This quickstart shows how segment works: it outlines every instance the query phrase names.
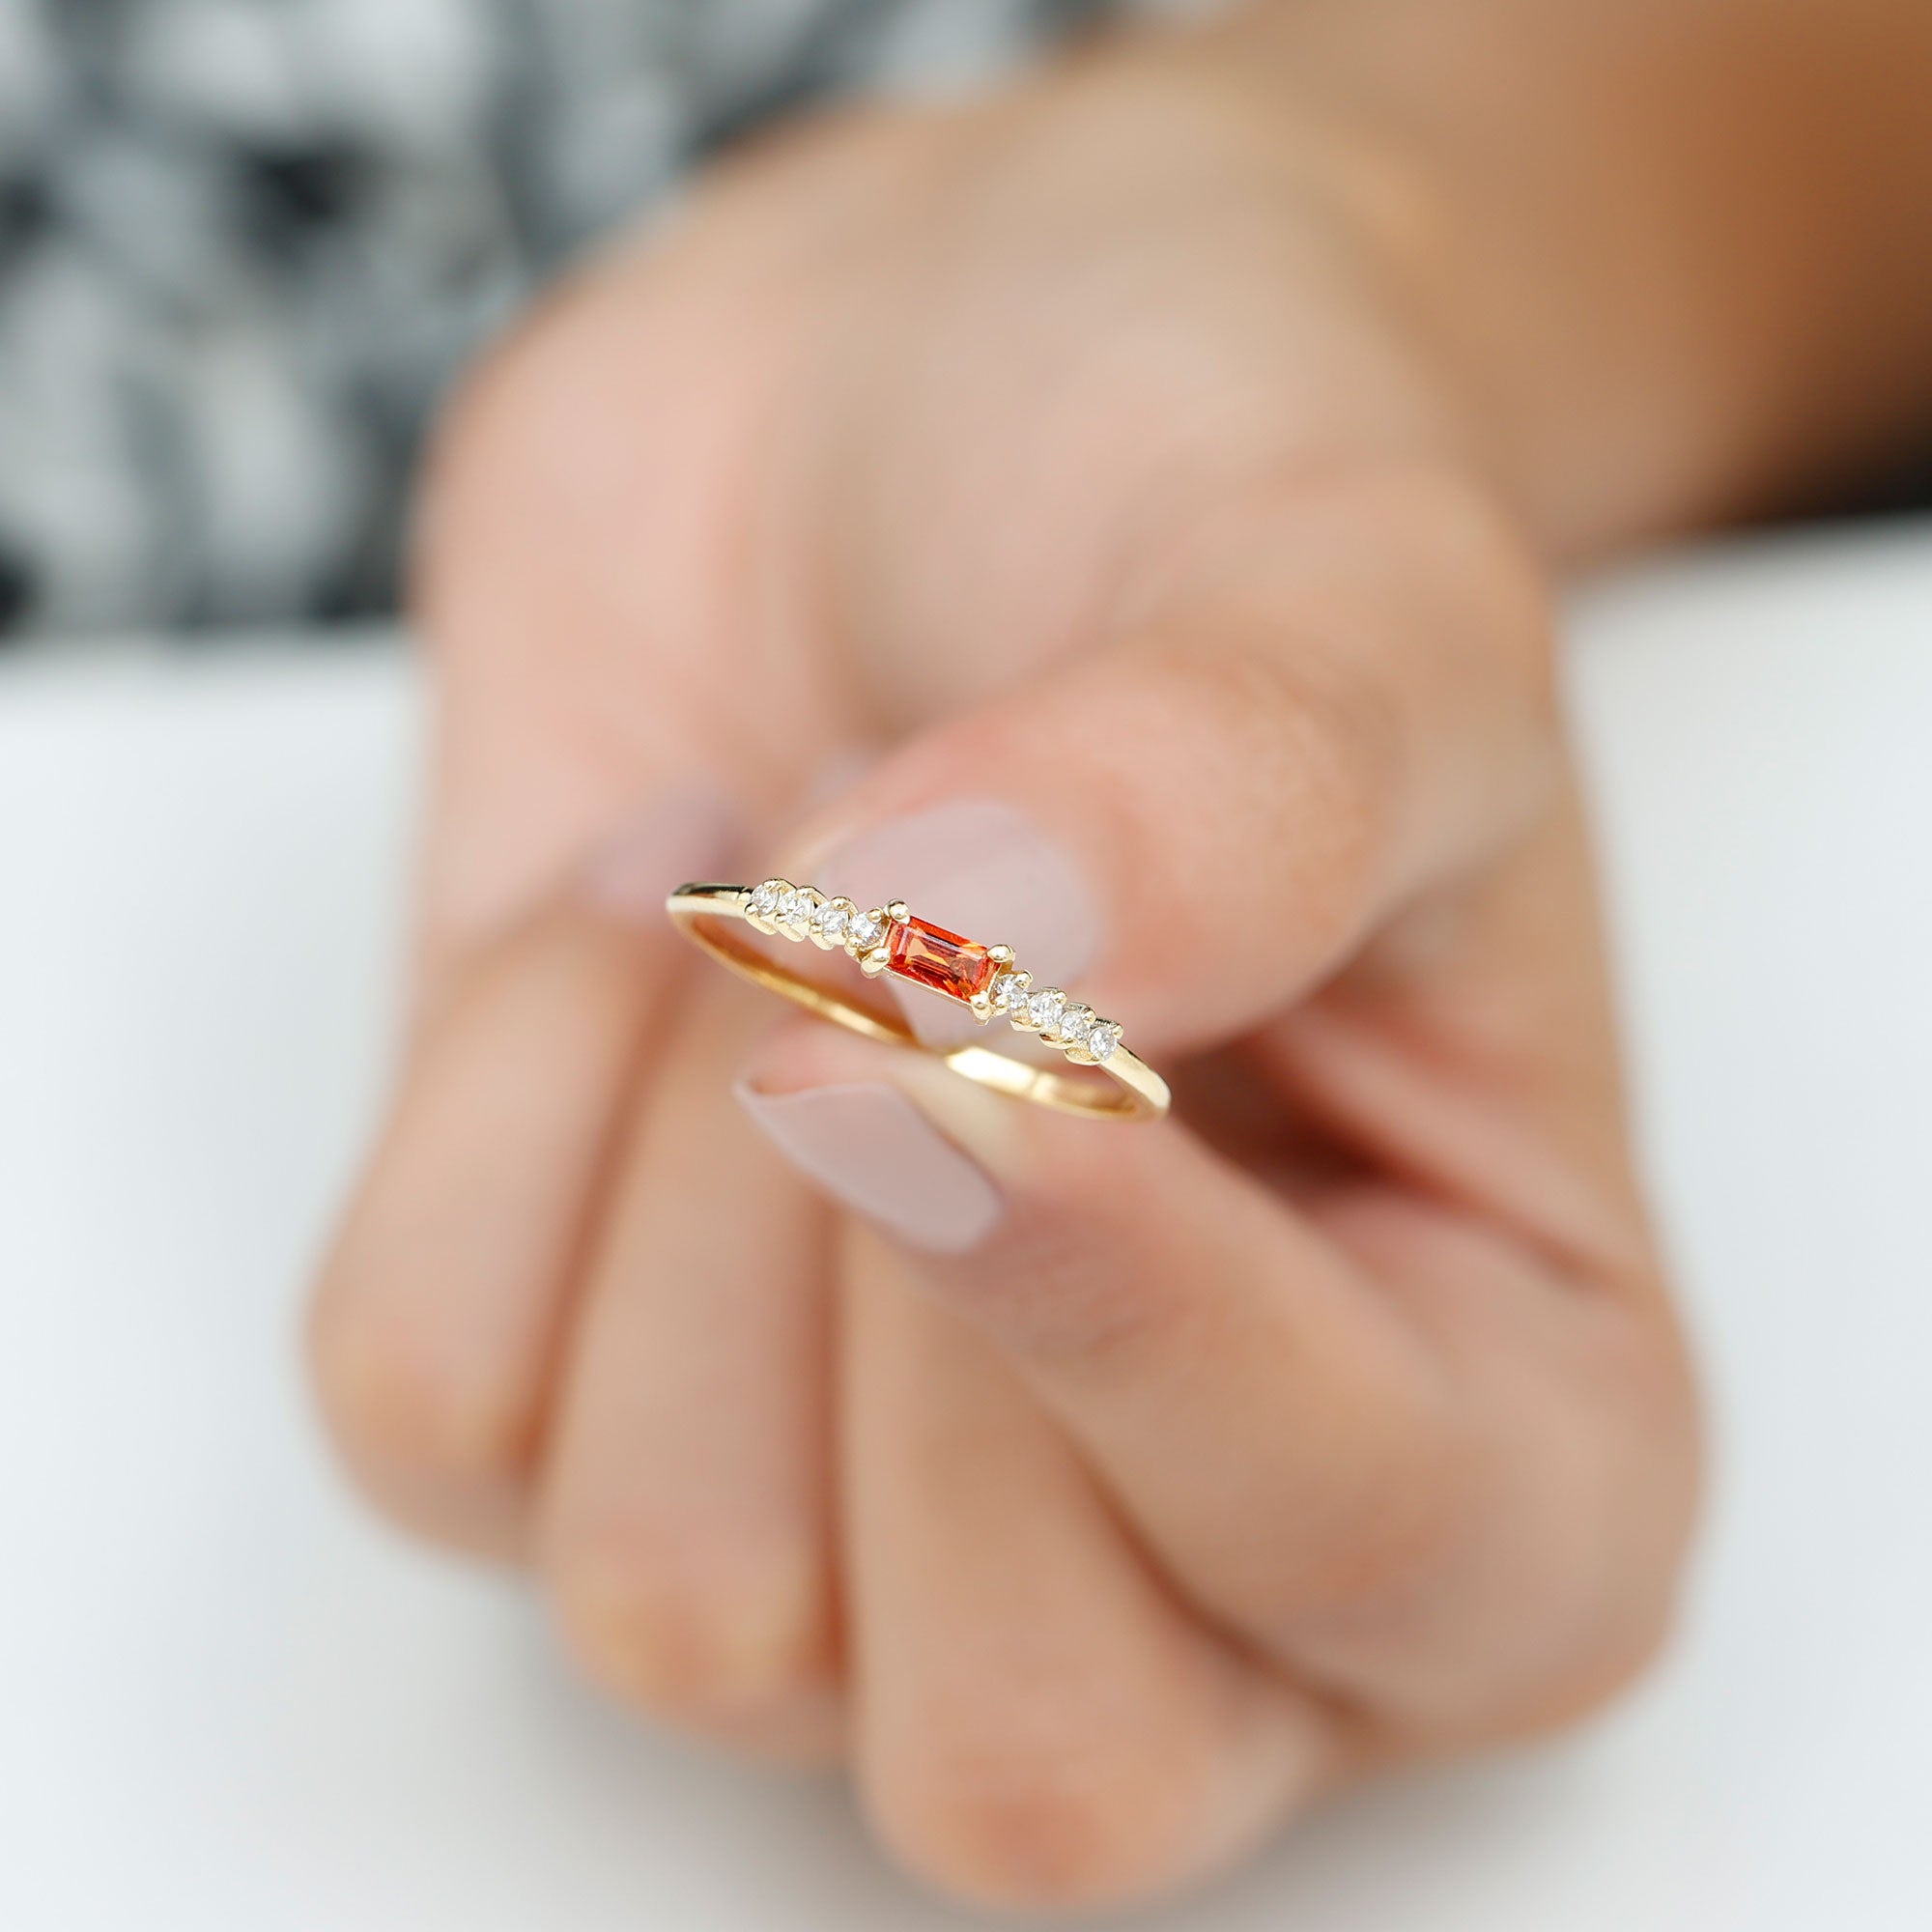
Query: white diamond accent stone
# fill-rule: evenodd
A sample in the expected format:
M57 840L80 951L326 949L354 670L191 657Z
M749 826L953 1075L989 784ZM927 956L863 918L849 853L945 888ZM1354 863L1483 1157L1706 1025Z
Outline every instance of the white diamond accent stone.
M786 924L794 923L809 910L810 902L797 890L786 890L780 895L772 915L776 922Z
M1003 972L995 980L990 989L990 1003L995 1010L1005 1012L1012 1009L1024 1001L1024 988L1018 975L1012 972Z
M1051 1030L1060 1019L1065 1008L1065 996L1059 988L1048 988L1030 996L1028 1003L1028 1018L1031 1025L1041 1031Z
M883 925L881 921L869 912L860 912L851 918L849 929L850 937L862 951L869 951L878 945L883 936Z
M753 890L747 910L754 916L770 918L773 914L779 899L779 888L776 882L767 880Z
M1096 1061L1103 1063L1110 1058L1120 1042L1122 1029L1114 1022L1098 1021L1091 1028L1083 1043L1085 1051Z
M1077 1005L1067 1009L1060 1021L1058 1031L1060 1038L1068 1043L1081 1044L1085 1042L1098 1018L1090 1008Z
M831 941L838 942L842 940L846 932L850 916L845 909L834 903L828 903L818 908L812 917L812 924L817 931Z

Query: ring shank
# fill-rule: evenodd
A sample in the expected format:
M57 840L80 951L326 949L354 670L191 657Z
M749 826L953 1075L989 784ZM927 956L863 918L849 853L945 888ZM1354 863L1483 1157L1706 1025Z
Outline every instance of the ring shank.
M760 988L778 994L817 1016L877 1041L931 1053L902 1020L858 1004L830 986L798 974L721 927L724 920L742 921L750 892L739 885L694 883L680 887L667 901L668 914L681 932L714 959ZM954 1072L1011 1097L1076 1116L1122 1121L1151 1121L1168 1111L1167 1083L1123 1046L1117 1046L1109 1060L1087 1072L1070 1073L1035 1065L976 1043L937 1054Z

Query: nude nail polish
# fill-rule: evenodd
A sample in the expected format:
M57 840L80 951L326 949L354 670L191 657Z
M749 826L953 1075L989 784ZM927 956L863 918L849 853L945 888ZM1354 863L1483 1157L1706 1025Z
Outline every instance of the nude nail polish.
M941 1133L898 1088L883 1082L856 1082L770 1094L741 1082L736 1094L754 1124L791 1164L837 1202L864 1215L913 1247L939 1254L961 1254L980 1244L1004 1216L1004 1202L995 1184L973 1160Z

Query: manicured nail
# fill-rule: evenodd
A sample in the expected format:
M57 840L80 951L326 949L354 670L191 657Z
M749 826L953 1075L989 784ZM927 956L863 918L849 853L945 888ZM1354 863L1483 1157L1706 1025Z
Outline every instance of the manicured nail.
M697 781L668 789L612 829L591 853L583 871L584 889L592 901L609 913L636 923L663 924L666 897L682 883L720 877L728 864L738 834L737 814L725 792L707 781Z
M785 1094L767 1094L741 1082L734 1091L752 1121L796 1168L837 1201L872 1220L912 1246L936 1253L960 1254L974 1247L994 1228L1005 1209L999 1192L980 1167L936 1129L899 1089L884 1082L863 1082L811 1088Z
M981 943L1010 945L1037 983L1066 983L1079 976L1099 950L1099 916L1095 899L1071 855L1023 814L995 800L959 800L868 827L830 847L813 865L813 882L829 895L845 895L864 907L903 899L919 917ZM980 1037L981 1029L956 1003L896 980L887 982L924 1043L949 1047Z

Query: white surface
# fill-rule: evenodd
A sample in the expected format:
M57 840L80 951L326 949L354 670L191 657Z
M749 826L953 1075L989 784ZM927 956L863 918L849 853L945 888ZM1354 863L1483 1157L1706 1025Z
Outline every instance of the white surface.
M368 654L14 671L0 678L0 1925L12 1932L390 1932L635 1928L919 1932L960 1922L877 1867L835 1786L750 1774L638 1733L572 1686L521 1595L401 1547L342 1496L310 1433L292 1341L304 1267L378 1091L417 706L401 662ZM1161 1921L1198 1932L1923 1932L1932 1919L1926 1805L1932 1794L1932 529L1875 542L1719 555L1600 593L1583 612L1575 688L1611 861L1652 1155L1716 1383L1722 1468L1694 1610L1673 1665L1608 1722L1535 1756L1421 1778L1321 1818L1217 1895Z

